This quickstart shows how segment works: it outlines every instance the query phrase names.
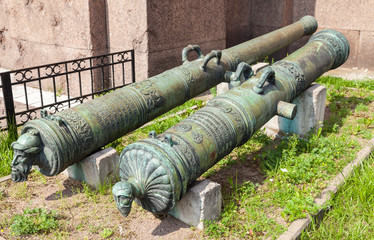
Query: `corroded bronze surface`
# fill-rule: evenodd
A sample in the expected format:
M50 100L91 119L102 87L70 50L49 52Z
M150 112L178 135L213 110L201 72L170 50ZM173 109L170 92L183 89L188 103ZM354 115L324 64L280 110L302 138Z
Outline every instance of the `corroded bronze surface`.
M276 114L280 113L292 118L296 110L292 105L285 106L310 86L313 81L326 71L339 66L345 62L349 53L349 47L347 39L339 32L332 30L324 30L314 35L308 44L291 55L262 70L258 75L246 81L239 86L213 99L203 108L158 136L153 131L148 139L139 141L126 147L120 155L120 171L121 181L114 186L113 192L117 207L125 217L129 214L133 198L144 208L155 213L164 213L170 211L186 192L188 186L219 160L231 152L234 148L243 144L260 128Z
M58 174L69 166L77 162L94 151L133 130L160 115L226 80L225 73L229 71L234 72L240 62L252 63L268 55L302 37L313 33L317 27L316 20L310 16L306 16L296 23L234 47L222 51L213 51L204 57L198 46L188 46L183 52L183 65L143 81L130 85L101 97L54 115L28 122L22 130L22 134L28 134L32 130L40 140L37 153L20 157L26 150L16 150L15 159L12 163L12 177L14 181L26 181L31 165L37 165L42 173L49 176ZM198 51L198 59L193 61L187 61L187 54L191 51ZM27 149L27 145L20 146L24 143L19 142L17 146L23 149ZM236 79L232 85L237 85L241 81Z

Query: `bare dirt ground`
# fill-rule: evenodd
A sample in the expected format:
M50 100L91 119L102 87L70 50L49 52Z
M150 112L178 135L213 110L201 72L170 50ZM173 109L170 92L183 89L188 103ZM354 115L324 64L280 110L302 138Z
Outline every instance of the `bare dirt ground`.
M63 174L53 177L46 177L34 171L28 181L23 183L14 183L10 180L0 183L0 190L2 197L0 204L0 236L6 239L20 239L20 236L13 236L8 226L11 219L16 213L21 214L25 208L44 208L58 211L61 217L61 228L48 234L22 236L21 239L104 239L100 234L106 228L111 229L114 234L107 239L144 239L148 240L155 239L200 239L205 238L204 233L168 215L158 218L151 213L134 204L129 216L125 219L116 208L109 188L105 194L95 193L77 181L69 178ZM229 169L222 169L210 179L221 184L224 191L230 191L230 186L227 178L237 176L237 182L251 181L258 184L263 181L264 177L259 170L258 166L251 161L242 163L236 163Z
M14 183L11 181L0 183L0 190L3 196L0 205L0 226L4 226L4 223L9 222L12 216L17 213L22 214L23 209L30 208L43 208L57 210L61 217L61 225L59 230L56 230L46 235L34 235L22 236L22 239L104 239L100 234L105 228L111 229L114 234L108 238L111 239L201 239L203 234L199 231L194 229L180 221L170 216L166 216L162 219L157 218L152 214L146 211L134 204L133 209L128 217L124 218L116 208L109 189L105 195L99 194L93 194L93 191L85 190L80 182L68 178L62 174L55 177L45 177L34 173L26 183ZM8 228L4 228L0 235L6 239L20 239L20 236L13 236Z

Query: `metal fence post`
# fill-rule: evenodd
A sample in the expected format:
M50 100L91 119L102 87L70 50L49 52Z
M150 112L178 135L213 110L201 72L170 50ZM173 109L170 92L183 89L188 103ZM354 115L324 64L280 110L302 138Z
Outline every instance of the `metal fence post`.
M131 56L132 62L131 60L132 68L132 82L135 83L135 54L134 50L135 49L131 50Z
M10 73L4 72L6 73L1 73L0 78L1 76L3 90L3 94L5 106L5 110L7 119L8 133L17 138L17 130L15 113L15 109L13 100L13 96L11 82Z

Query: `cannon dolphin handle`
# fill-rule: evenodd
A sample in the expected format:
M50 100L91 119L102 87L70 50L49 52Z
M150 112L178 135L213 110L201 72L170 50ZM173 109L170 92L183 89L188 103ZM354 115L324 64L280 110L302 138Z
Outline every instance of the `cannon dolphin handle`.
M225 80L224 76L227 70L234 72L240 62L253 63L300 38L314 32L318 26L314 17L308 16L290 25L260 37L222 51L214 51L203 57L200 47L193 45L187 47L182 54L183 63L182 65L140 82L129 85L100 97L54 115L30 121L22 128L22 134L36 136L39 140L33 140L33 144L37 144L38 151L31 154L26 153L28 144L23 141L27 138L22 137L17 146L12 164L12 177L14 181L25 181L32 165L36 165L42 173L48 176L52 176L57 174L100 148L177 106L217 85ZM198 59L191 61L187 61L187 54L192 51L197 51ZM30 131L37 132L31 135Z
M129 145L122 152L120 158L120 173L121 181L115 185L112 191L118 208L125 217L130 213L132 199L136 201L144 208L155 213L164 213L170 211L186 192L188 186L218 161L231 152L234 148L243 144L259 129L276 114L286 115L290 118L294 117L296 109L290 102L301 93L309 87L312 82L322 74L330 69L338 67L346 61L349 53L349 45L347 39L339 32L332 30L323 30L313 36L306 45L284 59L263 70L256 76L208 102L206 106L161 134L157 135L153 131L148 138Z

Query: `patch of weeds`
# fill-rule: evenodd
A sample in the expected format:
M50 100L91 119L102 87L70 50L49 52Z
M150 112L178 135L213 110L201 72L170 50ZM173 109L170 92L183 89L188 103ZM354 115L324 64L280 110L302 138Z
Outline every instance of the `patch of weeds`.
M355 111L356 112L367 112L369 110L368 106L362 103L360 103L356 106Z
M98 193L103 196L106 195L111 194L111 190L113 186L114 185L113 180L107 178L105 182L103 184L99 184L99 186L97 190Z
M275 233L280 233L285 230L285 227L278 224L275 220L270 218L263 212L256 209L269 206L263 200L257 190L258 186L248 182L239 185L231 179L229 181L233 189L232 194L228 198L224 199L224 208L219 221L207 221L206 223L205 234L213 238L235 238L242 239L265 238L270 236L269 232Z
M32 209L25 209L21 215L19 213L12 218L10 227L12 234L17 235L29 234L42 233L48 233L55 229L59 228L59 215L55 211L42 208L36 208Z
M269 59L269 56L267 56L260 62L268 63L272 65L273 63L274 65L275 59L273 58ZM288 57L288 54L287 55Z
M76 225L75 229L78 231L82 229L84 225L84 223L80 222L82 223L80 223L77 225Z
M12 197L20 199L25 199L30 197L30 194L28 190L27 183L28 182L22 182L15 184L13 189L10 193Z
M367 140L369 140L373 138L374 136L372 132L367 130L366 130L362 133L362 137Z
M315 213L318 209L316 205L313 202L314 199L310 196L306 198L296 193L297 194L290 199L289 199L284 207L284 209L281 213L281 215L287 222L291 222L297 219L301 218L305 218L307 213Z
M328 132L322 128L311 131L310 135L303 139L295 135L287 136L280 141L275 142L259 135L247 142L253 145L258 145L257 151L262 148L263 151L256 152L248 146L245 147L248 152L254 154L253 159L258 159L261 163L261 168L268 177L260 187L248 182L238 186L233 180L229 179L230 184L234 190L228 193L224 193L224 208L219 222L209 222L205 232L210 237L216 238L221 237L248 238L277 238L286 228L278 223L274 219L282 217L288 224L294 220L305 217L307 213L314 213L317 209L313 200L326 185L325 181L336 175L348 162L354 159L358 145L357 141L351 139L349 135L340 134L336 124L331 127L332 132Z
M216 86L212 88L211 87L210 92L213 96L213 97L217 96L217 87Z
M368 117L362 117L364 118L359 118L357 119L357 123L362 124L366 127L364 128L367 128L371 126L374 122L374 118Z
M334 87L342 87L357 88L361 89L374 90L374 80L345 80L339 77L326 76L322 76L315 81L318 83L320 83L326 85L334 85Z
M89 228L89 232L95 234L99 234L99 230L101 227L101 225L97 226L94 226L90 225Z
M82 182L83 188L82 192L83 192L86 198L89 199L95 203L99 202L98 201L98 199L97 192L93 189L95 188L93 188L86 183L84 182Z
M237 161L230 155L226 157L220 161L220 164L222 168L224 167L228 167L234 164Z
M114 234L114 231L112 229L108 228L104 228L100 233L101 236L105 239L109 238L110 237Z
M356 124L348 126L348 130L350 135L356 135L361 134L364 130L364 129L363 125L359 124Z
M12 135L14 134L8 134L13 131L10 130L9 133L6 131L0 131L0 177L8 175L11 173L11 163L13 156L13 150L11 147L11 143L15 141L16 141L16 136ZM14 125L10 123L9 129L14 129Z
M47 180L45 176L46 175L43 175L40 171L36 170L32 170L32 171L29 176L30 179L28 180L34 182L39 181L44 185L46 184Z
M6 196L5 193L4 193L0 191L0 201L4 200Z
M350 178L346 179L345 183L339 190L333 198L331 203L333 207L326 215L323 221L319 223L312 222L310 231L306 231L302 233L301 239L305 240L308 239L373 239L374 223L374 184L373 180L374 172L374 159L371 155L360 167L356 168Z

